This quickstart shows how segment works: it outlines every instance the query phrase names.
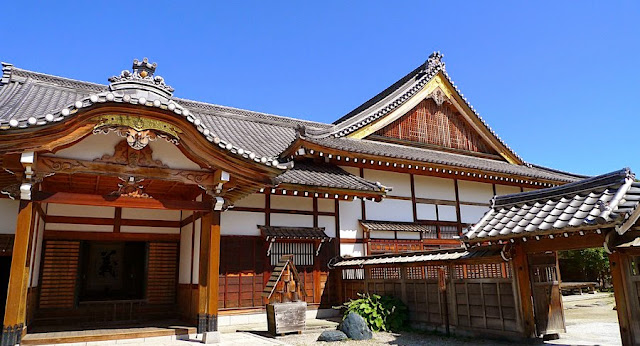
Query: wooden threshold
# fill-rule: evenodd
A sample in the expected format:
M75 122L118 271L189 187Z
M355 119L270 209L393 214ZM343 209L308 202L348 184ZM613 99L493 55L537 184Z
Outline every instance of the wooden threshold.
M21 345L39 345L63 343L75 343L129 339L135 339L166 336L181 336L188 337L188 334L196 334L196 328L192 326L185 326L184 323L175 321L169 321L165 322L152 322L145 324L120 325L110 328L102 326L97 328L86 327L86 329L72 328L76 330L56 331L46 331L46 328L36 328L34 332L29 332L22 338ZM52 328L58 330L64 328Z

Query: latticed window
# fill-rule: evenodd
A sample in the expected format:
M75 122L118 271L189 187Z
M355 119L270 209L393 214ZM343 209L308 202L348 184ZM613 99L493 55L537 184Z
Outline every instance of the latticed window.
M370 278L373 279L400 279L401 274L400 269L399 267L380 267L378 268L371 268L370 271Z
M457 226L446 226L442 225L444 226L440 226L440 237L443 239L452 239L458 236L459 236L459 231Z
M273 242L271 250L270 259L271 265L276 265L282 255L294 255L293 259L296 266L313 266L315 254L314 244L309 242L303 243Z
M345 280L364 280L364 268L355 268L351 269L342 269L342 278Z
M511 278L511 267L509 263L490 263L486 264L474 264L454 265L454 279L474 279L497 278Z

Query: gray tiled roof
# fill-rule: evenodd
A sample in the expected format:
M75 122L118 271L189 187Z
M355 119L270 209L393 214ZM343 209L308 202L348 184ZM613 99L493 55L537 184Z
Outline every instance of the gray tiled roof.
M319 129L331 127L327 124L284 117L269 114L210 104L173 97L172 100L188 109L215 133L219 134L227 141L236 147L248 149L260 156L275 158L296 138L296 126L303 126L313 129ZM0 124L5 124L13 119L26 124L28 118L34 117L38 124L43 123L46 115L57 111L93 94L108 91L108 86L75 80L19 69L3 63L3 77L0 81Z
M500 249L487 247L483 248L477 248L466 250L462 248L454 249L447 249L413 252L367 256L342 259L334 264L335 267L349 267L370 266L401 263L418 263L438 261L448 261L463 260L484 257L496 257L500 255Z
M436 229L434 226L410 222L402 222L380 221L361 221L362 226L368 230L373 231L395 231L418 232L430 232Z
M275 179L277 184L287 183L291 184L342 189L356 190L370 192L383 192L382 186L349 173L337 166L329 164L320 165L309 162L296 162L292 168L284 172Z
M326 240L330 238L324 233L324 228L320 227L287 227L265 226L258 226L264 236L269 238L298 239L322 239Z
M556 187L528 192L494 197L491 208L479 222L465 231L464 240L472 242L496 240L580 230L585 228L612 227L636 221L630 216L637 218L634 212L640 200L640 183L634 181L635 176L628 168L622 170Z
M436 164L456 166L462 168L486 171L497 173L522 176L534 179L543 179L566 182L572 182L585 177L543 168L539 166L525 166L512 164L502 161L423 148L410 147L397 144L362 139L340 138L330 138L304 138L307 141L330 148L356 153L373 155Z

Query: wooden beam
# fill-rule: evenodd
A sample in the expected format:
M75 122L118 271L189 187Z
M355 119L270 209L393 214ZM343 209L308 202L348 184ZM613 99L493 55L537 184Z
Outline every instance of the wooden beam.
M630 315L633 307L629 305L629 295L627 281L628 270L626 270L626 256L618 252L615 252L609 256L610 267L612 278L612 282L614 289L614 294L619 325L622 342L624 346L634 345L634 332L637 333L640 331L632 330L630 323L634 317ZM635 316L636 320L639 316Z
M2 346L19 344L23 333L26 329L26 323L25 319L27 298L27 292L29 281L29 275L30 261L29 252L30 242L33 225L32 221L35 215L34 208L34 203L30 201L20 201L17 220L11 267L3 325L2 338Z
M194 184L206 186L214 186L217 182L212 171L179 170L159 167L131 167L127 165L61 158L54 157L38 156L37 161L37 172L47 174L53 173L70 174L82 173L100 176L113 176L117 177L130 176L137 176L151 179L180 182L186 184Z
M180 234L141 233L109 232L95 232L46 230L44 233L44 239L69 240L80 240L103 241L150 241L173 242L180 242Z
M159 200L151 198L143 198L107 196L61 192L52 193L42 192L35 192L32 199L37 202L48 203L83 205L102 206L137 208L151 209L182 210L207 211L212 210L212 204L208 201L202 202L182 200Z
M587 233L581 236L576 232L572 232L569 237L565 237L561 234L557 234L553 239L547 238L536 240L532 237L528 237L528 242L521 244L527 253L532 253L550 251L555 251L574 250L588 248L595 248L602 247L605 239L605 233L607 232L602 231L601 234L593 233Z
M529 265L527 255L524 249L521 245L515 245L515 255L513 259L513 264L514 276L517 287L519 300L520 300L521 327L524 336L528 338L535 337L535 325L534 310L532 298L532 292L531 281L529 271Z

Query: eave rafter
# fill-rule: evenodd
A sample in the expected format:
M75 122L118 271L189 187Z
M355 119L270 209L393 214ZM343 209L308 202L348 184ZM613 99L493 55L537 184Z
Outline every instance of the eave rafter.
M311 142L300 137L281 155L290 159L300 159L305 158L320 159L328 163L343 166L352 166L376 169L382 167L386 170L409 173L421 174L481 181L489 183L496 183L515 186L528 185L532 187L550 187L566 183L564 182L516 175L504 173L489 172L481 170L434 163L375 155L351 152L324 146Z

